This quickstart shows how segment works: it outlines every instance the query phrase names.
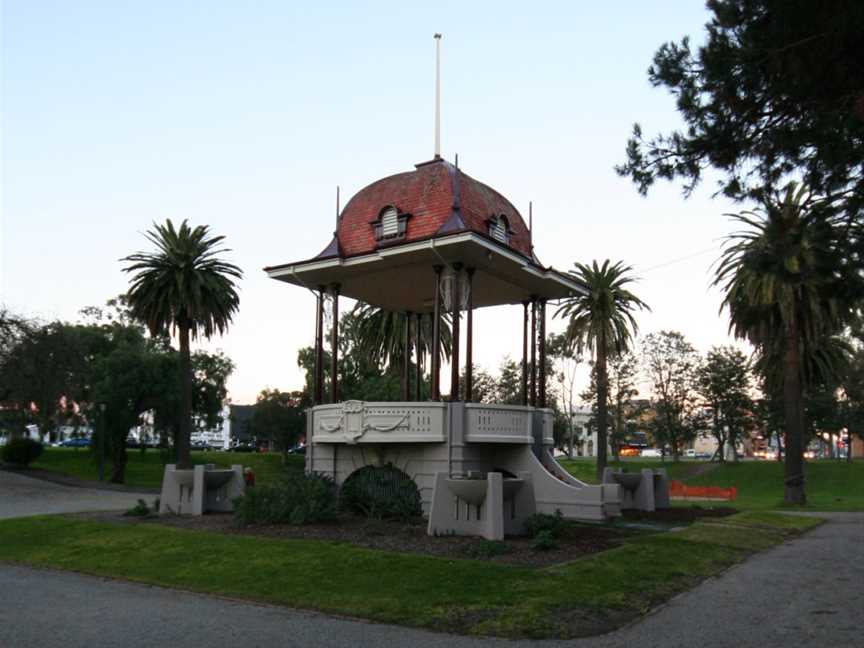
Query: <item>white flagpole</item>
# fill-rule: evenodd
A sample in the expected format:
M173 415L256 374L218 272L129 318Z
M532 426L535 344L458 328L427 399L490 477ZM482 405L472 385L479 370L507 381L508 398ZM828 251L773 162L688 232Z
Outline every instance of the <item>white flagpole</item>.
M442 37L441 33L437 33L433 35L436 42L436 76L435 99L435 147L434 156L436 160L441 157L440 140L440 41Z

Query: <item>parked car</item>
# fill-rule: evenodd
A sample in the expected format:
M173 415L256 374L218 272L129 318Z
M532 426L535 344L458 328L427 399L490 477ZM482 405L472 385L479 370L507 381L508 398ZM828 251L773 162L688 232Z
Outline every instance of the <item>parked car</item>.
M296 445L288 450L286 454L293 454L306 455L306 445Z
M87 438L72 438L61 442L57 445L60 447L89 447L91 444L91 440Z
M253 444L247 443L239 443L235 445L228 448L228 452L255 452L256 448Z
M650 458L661 458L662 454L661 450L656 448L646 448L641 451L640 456Z

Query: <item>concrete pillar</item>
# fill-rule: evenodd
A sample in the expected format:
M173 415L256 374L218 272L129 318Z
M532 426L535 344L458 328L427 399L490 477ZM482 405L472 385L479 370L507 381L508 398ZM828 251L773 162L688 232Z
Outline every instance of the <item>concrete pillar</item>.
M652 469L648 468L643 468L641 472L642 479L635 495L637 509L652 512L655 510L654 490L654 473Z
M205 479L205 465L198 465L194 466L191 508L191 515L199 516L204 513L205 495L206 490Z
M483 511L484 521L482 536L488 540L503 540L504 536L503 503L503 477L501 472L491 472L487 474L487 489L486 496L483 506Z

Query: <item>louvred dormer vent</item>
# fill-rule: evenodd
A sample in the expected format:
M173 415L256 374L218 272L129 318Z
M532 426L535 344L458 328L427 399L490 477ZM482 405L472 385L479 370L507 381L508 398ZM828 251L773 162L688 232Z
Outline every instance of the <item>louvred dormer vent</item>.
M407 222L410 214L400 213L396 206L389 205L382 209L377 220L370 222L373 228L376 241L381 242L386 242L398 240L405 237Z
M494 216L488 220L489 233L490 237L497 241L506 245L509 245L512 232L509 226L507 219L503 214L499 216Z

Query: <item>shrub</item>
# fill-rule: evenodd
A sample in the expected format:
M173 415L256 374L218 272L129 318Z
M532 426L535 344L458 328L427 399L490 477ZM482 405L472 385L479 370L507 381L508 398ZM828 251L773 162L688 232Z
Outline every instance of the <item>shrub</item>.
M23 467L27 466L41 455L43 451L43 447L40 442L27 438L18 438L11 440L0 449L0 457L4 462Z
M367 466L354 472L342 485L340 501L342 507L368 517L383 518L394 518L407 521L422 514L420 495L416 485L410 477L394 466L390 464L383 466Z
M137 504L133 507L127 510L123 515L133 517L147 517L153 513L146 503L143 499L138 499Z
M481 559L486 558L490 558L508 553L509 549L505 543L501 541L482 539L472 544L466 548L465 552L469 557Z
M529 537L534 538L543 532L548 532L552 538L558 537L566 525L566 523L560 510L556 510L554 515L539 513L533 514L526 519L524 526L526 533Z
M552 532L548 530L542 530L537 533L530 545L531 549L535 551L544 551L558 549L559 546Z
M244 495L234 500L234 511L235 519L240 525L255 524L282 524L301 525L330 520L335 517L337 508L336 490L333 481L328 477L316 474L288 473L275 484L247 489Z

